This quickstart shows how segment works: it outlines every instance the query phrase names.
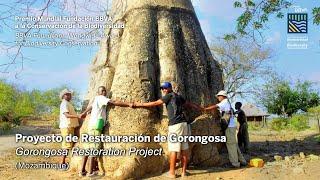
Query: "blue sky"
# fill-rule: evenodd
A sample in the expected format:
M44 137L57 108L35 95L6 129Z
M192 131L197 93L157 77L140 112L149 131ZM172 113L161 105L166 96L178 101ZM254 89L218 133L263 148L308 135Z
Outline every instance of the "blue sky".
M309 39L309 48L305 50L291 50L286 48L287 42L287 21L286 16L282 19L272 18L268 23L268 29L263 32L268 43L267 45L271 46L275 51L275 56L272 60L273 68L280 73L293 78L293 80L297 78L320 82L320 26L315 26L310 19L309 22L309 31L307 35ZM236 10L232 7L233 2L232 0L226 1L219 1L219 6L213 6L214 2L218 0L194 0L198 17L201 23L203 30L209 42L212 38L223 35L226 32L231 32L235 29L236 23L236 19L242 11ZM311 16L312 8L316 6L320 6L320 0L296 0L293 4L307 9L310 17ZM294 12L293 8L283 12Z
M82 94L86 93L89 79L88 70L91 61L98 49L98 47L65 48L60 47L53 49L36 49L32 48L24 49L25 56L32 58L32 61L27 60L24 65L24 70L15 79L14 72L6 74L0 73L0 78L8 80L26 89L46 89L56 87L62 85L67 85L78 91ZM267 42L266 46L271 46L275 51L275 57L270 61L276 71L286 76L290 76L294 79L298 78L311 81L320 82L320 26L314 26L310 20L309 25L309 31L307 35L309 39L309 48L305 50L291 50L287 49L287 21L286 16L282 19L271 18L268 24L269 28L264 32ZM236 18L241 14L241 10L233 9L233 0L194 0L194 4L196 12L208 42L211 42L214 38L223 36L226 32L230 33L235 30L236 22ZM307 9L310 16L313 6L320 6L320 0L296 0L294 4ZM0 34L0 40L10 40L14 39L14 32L10 31L2 31ZM0 64L8 62L5 51L0 47ZM293 9L289 9L288 12L293 12Z

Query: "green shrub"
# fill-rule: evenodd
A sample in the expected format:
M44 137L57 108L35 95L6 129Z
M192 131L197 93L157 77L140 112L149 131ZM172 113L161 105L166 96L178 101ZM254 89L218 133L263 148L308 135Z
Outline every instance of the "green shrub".
M5 122L1 123L0 128L3 130L1 131L7 132L11 130L12 128L11 123L9 122Z
M320 135L318 135L314 137L315 141L319 143L320 143Z
M278 131L288 129L292 130L299 131L305 130L309 128L308 123L308 117L305 115L294 115L290 118L274 118L271 122L271 129Z
M301 131L309 128L308 123L308 117L304 115L294 115L290 118L289 123L289 127L292 129L297 131Z
M251 131L260 131L261 130L261 126L254 125L256 124L253 122L248 122L248 130Z
M12 125L20 126L22 121L21 117L17 117L13 118L12 123L14 124Z
M49 89L44 91L40 90L36 90L28 91L20 88L16 85L10 83L0 79L0 120L6 122L10 122L14 128L14 126L18 126L23 124L23 119L30 117L41 117L47 120L53 120L59 118L59 109L61 101L59 94L61 90L67 88L64 86L57 88ZM75 106L75 108L80 108L80 100L79 96L76 92L72 98L72 102Z
M316 135L318 136L314 136L314 140L319 143L320 143L320 135Z
M59 129L59 121L55 120L52 122L52 127L55 129Z
M271 129L274 130L278 131L282 130L287 129L288 123L288 119L286 118L276 118L272 119L272 120L270 124Z

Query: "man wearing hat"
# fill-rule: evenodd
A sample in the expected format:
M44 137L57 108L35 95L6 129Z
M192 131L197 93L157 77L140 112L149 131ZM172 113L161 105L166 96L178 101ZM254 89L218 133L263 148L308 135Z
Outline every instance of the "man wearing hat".
M225 132L225 133L227 140L226 144L228 152L229 160L233 167L240 167L240 165L247 165L246 161L241 153L237 143L237 134L236 136L237 125L234 117L233 110L229 101L227 97L227 95L226 91L220 91L216 96L219 102L218 104L210 106L206 108L204 108L206 112L207 111L211 111L215 109L219 110L221 114L227 113L230 114L230 118L228 124L228 126Z
M166 105L169 121L168 135L173 134L180 136L184 136L188 135L188 131L187 120L183 113L183 107L188 108L192 108L196 109L200 111L201 107L195 104L188 102L180 95L172 91L172 86L170 82L165 82L161 84L160 88L164 96L160 99L156 101L145 103L134 103L132 107L152 107L161 106L164 104ZM181 153L182 171L182 177L186 176L187 174L186 170L187 166L188 143L186 142L179 143L175 143L168 141L168 149L170 153L170 170L168 174L167 173L168 178L176 178L175 171L175 167L178 153Z
M79 123L80 115L77 115L73 106L70 101L71 101L72 97L72 91L67 89L65 89L60 92L60 99L62 99L62 101L60 105L60 122L59 127L61 131L61 136L63 137L62 148L62 149L66 149L69 150L73 147L73 143L71 142L66 142L65 139L68 135L74 135L75 128L79 126ZM65 164L65 162L66 156L62 156L62 159L61 164Z

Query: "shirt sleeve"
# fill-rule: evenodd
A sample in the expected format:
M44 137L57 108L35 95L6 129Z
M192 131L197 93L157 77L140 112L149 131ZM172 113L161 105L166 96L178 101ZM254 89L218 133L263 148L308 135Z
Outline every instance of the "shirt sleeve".
M98 102L98 106L100 107L107 106L110 100L110 99L104 96L101 96L97 98Z
M171 96L172 95L168 94L164 96L160 99L166 104L170 101L171 97Z
M63 101L60 106L60 110L61 114L68 112L69 112L69 110L66 102L64 101Z
M216 105L218 106L220 111L226 111L226 101L222 101Z

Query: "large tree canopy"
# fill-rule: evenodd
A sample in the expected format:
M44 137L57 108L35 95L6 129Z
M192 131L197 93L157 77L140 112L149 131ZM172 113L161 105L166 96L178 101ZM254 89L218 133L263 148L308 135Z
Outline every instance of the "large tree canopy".
M306 112L309 108L317 106L320 104L320 97L318 91L314 90L312 82L304 81L298 81L292 85L289 81L278 78L273 78L271 81L264 85L259 94L258 93L258 97L261 102L267 109L269 113L273 113L279 115L290 116L300 110Z
M235 39L238 35L245 36L249 36L254 39L261 38L263 30L267 28L268 22L273 15L277 18L284 18L284 10L292 7L293 3L291 0L248 0L238 1L238 0L234 2L234 8L243 8L243 13L238 17L237 22L237 28L235 33L228 34L224 37L227 39ZM320 7L315 7L312 9L313 21L314 24L319 25L320 23Z
M272 53L271 49L262 47L251 41L245 38L239 38L237 39L226 40L222 39L219 41L214 42L211 46L211 50L216 59L219 63L223 71L223 78L225 89L230 96L232 98L236 96L246 97L251 94L255 91L256 82L263 79L271 70L270 69L268 60L270 60Z
M55 118L58 114L61 101L59 98L59 94L62 89L66 88L65 86L57 88L50 89L45 91L35 90L29 91L18 88L16 85L10 84L4 81L5 80L0 80L0 120L5 121L13 121L18 120L24 117L37 116L39 117L45 115L53 115ZM73 94L73 102L78 109L80 106L80 100L77 94Z

